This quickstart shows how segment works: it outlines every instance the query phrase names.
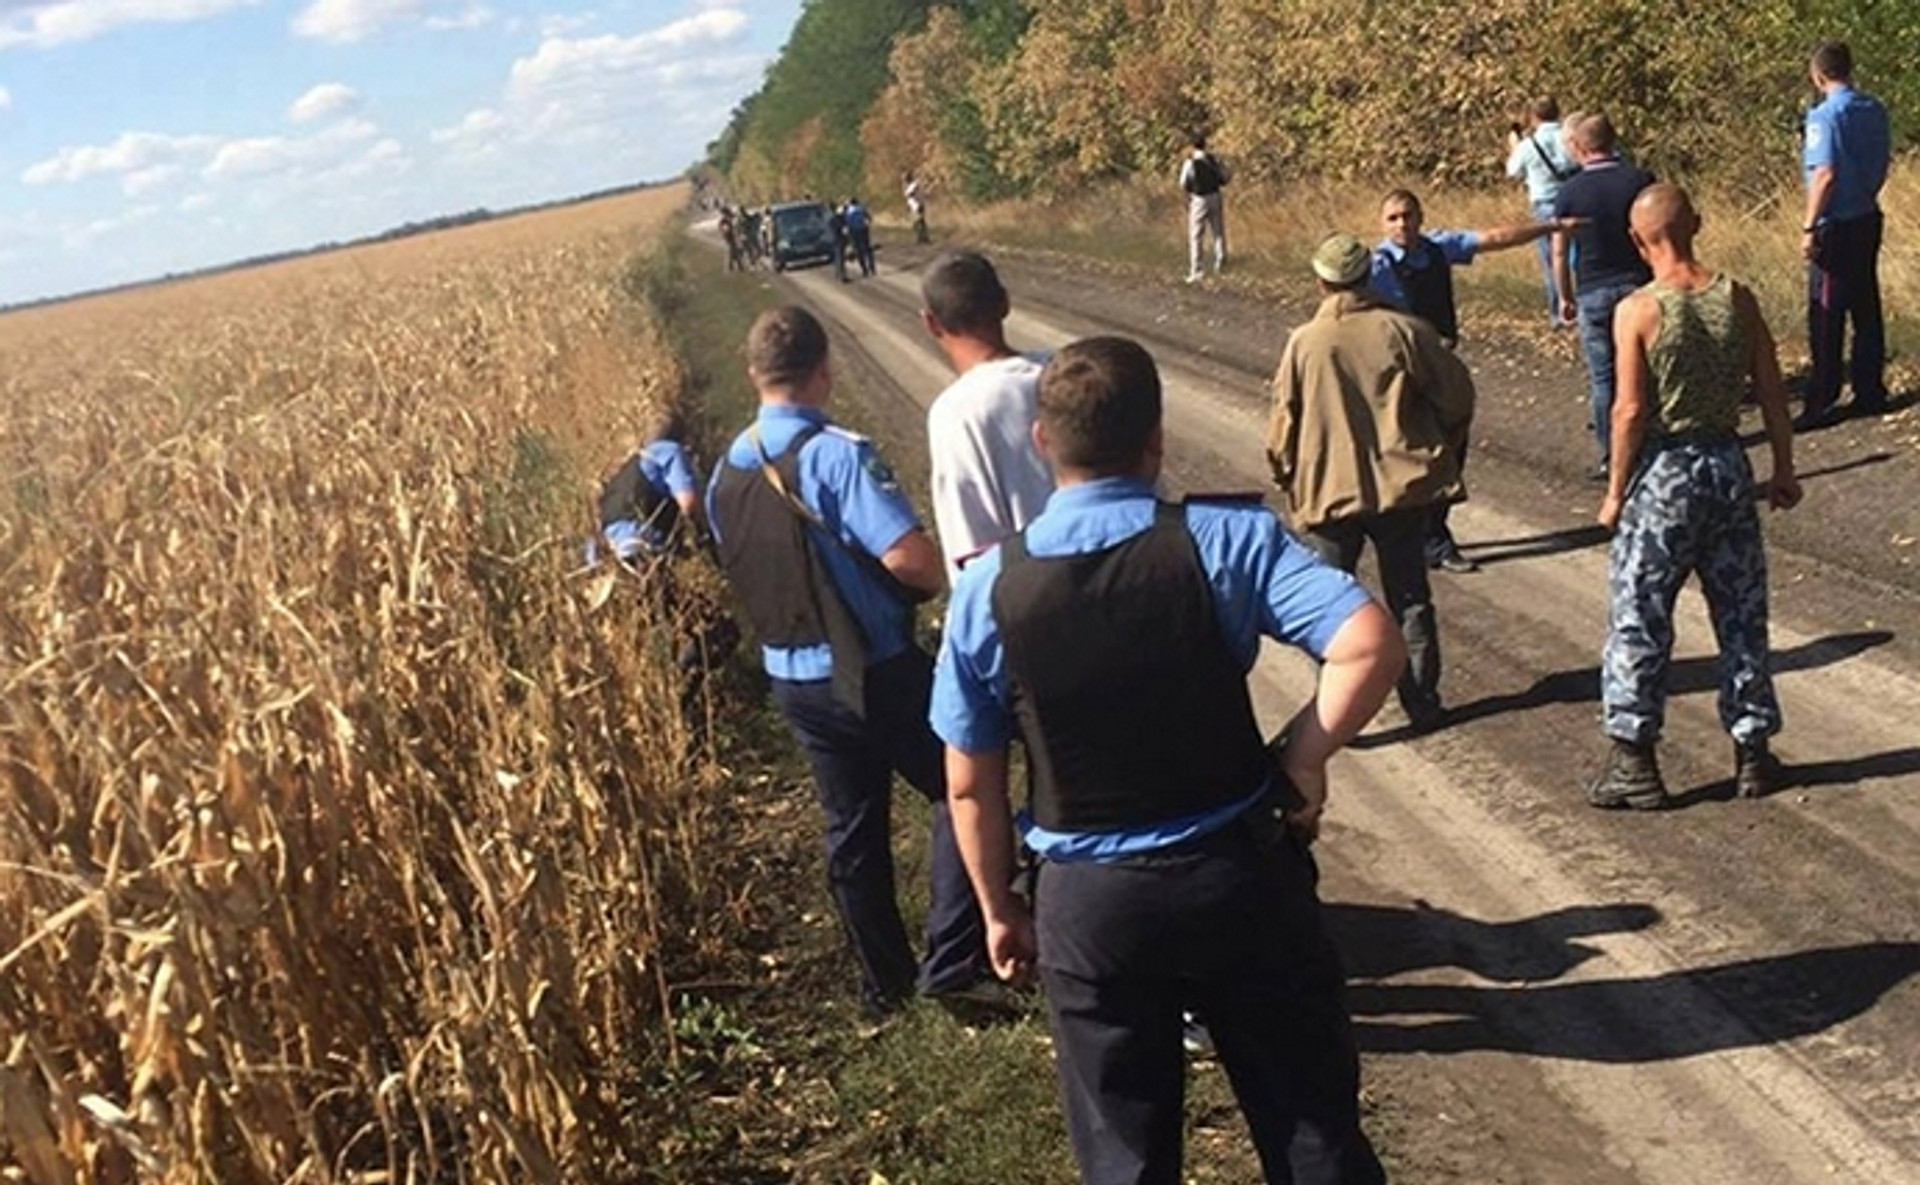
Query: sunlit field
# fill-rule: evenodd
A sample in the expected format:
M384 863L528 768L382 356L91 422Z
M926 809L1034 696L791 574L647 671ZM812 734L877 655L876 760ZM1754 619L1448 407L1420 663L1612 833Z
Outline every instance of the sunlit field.
M701 796L716 776L680 707L671 630L656 621L637 577L579 571L594 478L628 449L646 408L678 397L681 381L643 301L643 256L686 194L679 186L261 269L0 316L0 1116L0 1181L363 1182L624 1180L639 1176L626 1138L642 1108L633 1068L660 1051L669 918L703 893L691 859Z

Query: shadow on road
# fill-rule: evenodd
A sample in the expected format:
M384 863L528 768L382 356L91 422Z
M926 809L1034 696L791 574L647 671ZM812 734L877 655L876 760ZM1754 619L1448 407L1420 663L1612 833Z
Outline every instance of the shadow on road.
M1485 697L1448 708L1442 728L1552 705L1594 702L1600 698L1598 665L1543 675L1524 690ZM1826 636L1772 654L1771 671L1775 676L1834 665L1892 641L1895 634L1886 630L1871 630ZM1670 696L1717 691L1719 678L1717 657L1697 656L1676 660L1670 665L1668 680ZM1361 751L1408 739L1412 731L1404 727L1355 738L1350 747Z
M1803 790L1849 786L1865 781L1920 774L1920 748L1904 748L1862 757L1782 765L1774 794ZM1736 797L1733 780L1729 777L1674 795L1670 809L1679 809L1707 802L1730 801Z
M1733 1049L1763 1046L1817 1033L1863 1013L1920 970L1920 943L1877 942L1791 953L1637 979L1609 979L1550 985L1490 986L1352 984L1348 996L1360 1048L1366 1052L1439 1054L1494 1051L1613 1064L1658 1062Z
M1565 553L1603 545L1609 541L1611 535L1604 527L1594 524L1581 527L1511 539L1463 543L1460 548L1482 566L1510 561Z
M1893 460L1895 454L1885 451L1878 451L1842 462L1804 471L1797 471L1796 475L1802 483ZM1763 482L1755 481L1750 494L1756 499L1765 499L1766 488Z
M1503 982L1542 982L1557 979L1602 952L1575 939L1646 929L1661 921L1661 912L1648 903L1576 906L1510 922L1484 922L1418 900L1409 908L1329 902L1323 911L1350 978L1372 980L1435 967L1459 967L1487 980Z

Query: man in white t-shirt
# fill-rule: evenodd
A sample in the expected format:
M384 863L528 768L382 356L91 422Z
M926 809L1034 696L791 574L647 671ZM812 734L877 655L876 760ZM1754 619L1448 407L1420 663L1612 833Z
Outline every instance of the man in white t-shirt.
M1007 343L1003 325L1010 310L1009 298L991 262L976 252L945 253L928 267L922 278L923 323L959 376L933 402L928 413L933 515L950 582L964 562L1021 529L1044 508L1054 481L1032 438L1038 378L1047 355L1016 353Z

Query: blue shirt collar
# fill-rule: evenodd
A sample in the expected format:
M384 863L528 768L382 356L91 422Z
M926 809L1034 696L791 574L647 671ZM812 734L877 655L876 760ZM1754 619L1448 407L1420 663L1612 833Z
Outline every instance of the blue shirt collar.
M1071 512L1142 499L1154 499L1156 495L1153 484L1134 477L1106 477L1058 488L1048 497L1045 513Z
M1403 261L1412 253L1412 249L1404 249L1397 245L1389 238L1383 238L1376 249L1377 253L1384 254L1390 261L1399 262ZM1415 248L1419 248L1423 246L1424 235L1416 239Z
M759 408L757 418L762 421L791 420L798 420L810 423L824 425L830 421L825 409L791 404L762 403Z

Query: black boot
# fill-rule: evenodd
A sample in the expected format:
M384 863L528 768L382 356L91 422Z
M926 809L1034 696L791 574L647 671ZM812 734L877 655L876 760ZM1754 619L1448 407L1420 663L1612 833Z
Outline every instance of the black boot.
M1604 767L1586 788L1588 804L1603 809L1631 808L1637 810L1659 810L1668 804L1668 793L1659 769L1653 743L1640 744L1614 739Z
M1737 797L1745 799L1755 799L1767 796L1777 788L1779 769L1778 763L1771 753L1766 738L1759 738L1743 744L1735 742L1735 786Z

